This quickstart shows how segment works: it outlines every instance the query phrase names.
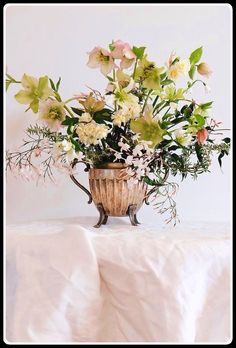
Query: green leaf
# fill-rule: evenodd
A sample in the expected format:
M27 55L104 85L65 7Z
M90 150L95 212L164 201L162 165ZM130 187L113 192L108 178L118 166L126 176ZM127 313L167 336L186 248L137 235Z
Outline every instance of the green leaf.
M6 75L8 78L9 79L14 82L16 81L12 76L6 73Z
M197 143L195 145L195 149L197 157L200 163L201 162L203 161L202 150L202 145Z
M56 91L60 90L59 89L60 84L61 80L61 76L56 84Z
M56 90L54 83L50 77L49 80L51 87L55 92Z
M168 85L175 82L171 81L173 80L167 79L163 81L162 80L161 85Z
M7 91L9 87L12 82L11 80L6 80L5 83L6 91Z
M145 176L143 179L145 183L146 183L151 186L155 186L155 184L154 180L150 179L149 177Z
M160 74L160 77L161 81L165 79L167 75L165 71L164 73Z
M113 78L107 75L106 77L107 77L109 81L113 82L114 81Z
M192 65L189 71L189 76L192 80L194 77L194 75L196 70L196 66L194 65Z
M180 58L178 57L176 57L171 64L172 65L173 65L178 62L179 62Z
M62 101L60 96L57 91L54 91L56 100L58 100L60 103Z
M201 58L203 50L202 51L202 47L197 48L195 51L194 50L191 54L189 58L191 66L192 65L198 63Z
M218 161L221 168L222 166L222 158L224 157L225 153L225 152L223 149L218 157Z
M80 145L76 140L71 137L70 139L71 143L75 146L75 151L82 151L82 149Z
M93 115L93 117L94 121L100 124L105 123L111 121L111 110L106 108L100 111L95 112Z
M210 108L211 108L213 101L205 103L204 104L200 104L199 106L202 110L206 110Z
M205 124L205 118L202 116L198 114L194 116L196 117L195 118L198 123L199 128L200 127L203 127Z
M116 48L113 46L114 41L113 40L111 44L109 44L109 48L111 52L112 51Z
M231 141L232 140L228 137L225 138L221 140L224 141L226 143L230 143Z
M83 115L81 114L85 112L81 109L75 108L76 107L71 107L72 111L76 114L80 116Z
M74 128L73 125L69 125L67 128L67 133L68 135L72 135L73 133Z
M79 118L75 117L74 118L67 116L66 115L66 119L62 122L62 125L68 125L68 126L77 124L79 120Z
M174 151L178 149L180 147L176 145L173 145L169 147L168 150L169 151Z
M144 54L145 48L147 47L137 47L133 46L132 50L134 54L135 54L138 59L142 59L142 58Z

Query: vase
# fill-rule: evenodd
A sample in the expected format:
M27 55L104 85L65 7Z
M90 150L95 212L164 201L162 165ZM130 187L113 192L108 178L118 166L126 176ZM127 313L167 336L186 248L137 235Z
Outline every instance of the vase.
M90 191L78 182L74 175L70 175L70 176L74 183L82 189L89 197L89 205L93 201L99 212L99 219L97 223L94 227L99 228L102 224L106 224L109 216L120 217L128 216L132 225L136 227L139 223L136 215L145 200L147 192L147 185L142 179L130 185L129 180L130 177L127 172L127 165L120 163L108 163L101 167L93 168L89 168L89 166L84 170L88 172ZM72 167L79 162L72 163Z

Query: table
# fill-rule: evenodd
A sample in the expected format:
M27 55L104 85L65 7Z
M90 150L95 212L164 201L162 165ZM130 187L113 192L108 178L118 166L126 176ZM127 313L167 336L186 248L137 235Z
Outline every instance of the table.
M130 225L127 219L110 219L107 225L97 229L92 227L97 218L85 217L31 222L26 224L8 225L6 231L6 336L7 342L60 343L105 342L138 342L165 342L177 343L216 342L225 343L230 341L231 333L231 242L230 229L228 223L182 223L174 229L167 226L153 225L134 227Z

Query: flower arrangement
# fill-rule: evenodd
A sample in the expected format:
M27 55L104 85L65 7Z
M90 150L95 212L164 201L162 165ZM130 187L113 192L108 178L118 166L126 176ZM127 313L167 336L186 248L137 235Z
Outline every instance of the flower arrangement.
M68 174L74 173L73 164L80 160L91 167L105 168L109 162L125 164L131 186L141 179L149 186L148 196L152 195L156 207L160 213L170 212L168 221L177 219L176 206L173 196L178 185L168 180L168 173L173 177L179 173L184 180L189 174L194 178L209 170L213 153L217 152L220 165L224 155L228 155L231 141L227 136L216 143L216 136L220 134L220 124L210 116L212 101L198 103L191 96L191 90L195 84L200 83L208 93L209 88L203 79L210 77L211 70L207 64L201 61L203 51L202 46L193 51L187 59L182 59L173 52L165 65L159 66L148 58L145 47L131 47L128 43L118 40L112 42L107 49L96 47L89 53L88 67L99 70L107 80L107 85L103 95L95 89L89 88L88 92L75 95L65 101L59 93L61 78L55 83L47 76L37 78L24 74L20 82L7 73L6 87L15 84L21 84L21 88L14 98L21 104L27 105L26 111L31 111L38 115L36 124L27 128L23 148L13 152L7 151L6 160L7 169L29 180L34 179L40 180L48 177L53 180L53 170L57 169Z

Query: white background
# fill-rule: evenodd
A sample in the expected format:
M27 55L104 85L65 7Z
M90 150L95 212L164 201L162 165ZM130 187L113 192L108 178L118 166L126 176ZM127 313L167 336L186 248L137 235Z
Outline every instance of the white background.
M204 48L203 60L211 66L214 75L207 82L211 87L211 93L206 95L201 87L195 88L194 98L201 102L214 100L212 115L215 119L223 121L223 128L231 128L231 21L232 11L230 5L136 5L125 6L101 5L65 5L61 6L31 5L20 6L12 5L5 6L6 42L6 63L8 73L20 80L24 72L37 77L48 74L54 81L62 76L61 94L65 99L86 90L86 85L102 90L106 87L106 79L96 70L87 68L87 52L97 45L105 47L113 40L120 39L136 46L146 46L150 59L156 61L158 65L164 64L173 49L182 57L188 57L190 52L200 46ZM26 183L8 174L6 184L6 210L8 223L50 218L97 215L95 207L87 204L87 196L74 185L67 177L59 176L57 186L49 183L37 187L34 182ZM200 220L229 221L231 205L231 164L230 157L225 157L223 163L223 171L221 171L215 157L211 167L211 173L204 174L194 181L190 178L181 183L176 198L180 220ZM19 90L19 85L9 88L6 98L6 149L12 149L21 144L24 128L35 122L35 116L29 112L24 114L25 107L15 102L14 95ZM144 222L162 222L165 218L158 215L151 207L143 206L139 213L139 219ZM81 170L79 176L82 183L87 186L87 174ZM224 136L231 136L228 131Z

